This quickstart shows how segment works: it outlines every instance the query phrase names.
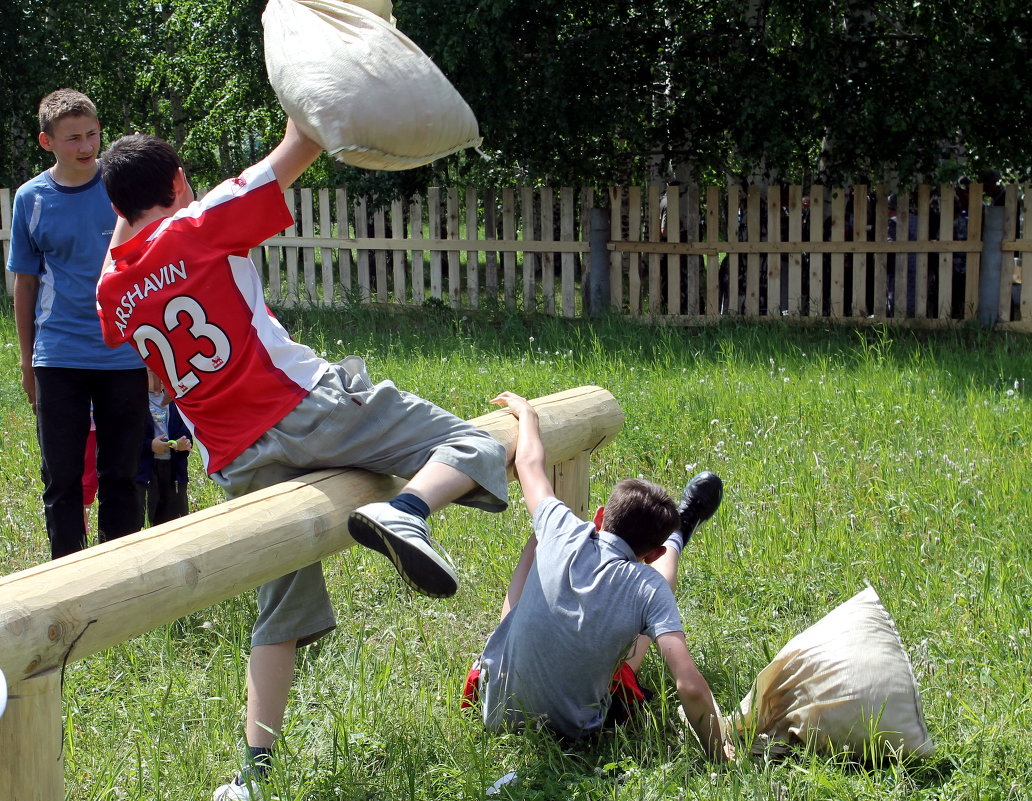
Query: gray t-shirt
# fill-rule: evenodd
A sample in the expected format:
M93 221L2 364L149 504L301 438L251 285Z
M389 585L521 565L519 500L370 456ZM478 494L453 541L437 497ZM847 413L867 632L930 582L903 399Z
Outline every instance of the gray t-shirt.
M654 639L664 633L683 630L673 593L664 578L654 568L638 562L627 542L576 517L567 506L554 497L540 502L533 520L538 542L536 556L520 600L489 638L481 662L481 694L485 724L493 730L520 726L529 719L569 737L585 736L601 727L610 703L609 684L614 671L641 632Z

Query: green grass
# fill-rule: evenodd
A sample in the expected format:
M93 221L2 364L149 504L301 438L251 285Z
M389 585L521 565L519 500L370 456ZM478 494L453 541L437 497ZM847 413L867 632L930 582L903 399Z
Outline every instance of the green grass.
M386 377L466 418L484 414L490 397L505 388L533 397L589 383L609 388L626 410L625 430L591 461L594 503L619 477L641 474L677 492L698 469L713 469L726 480L725 504L686 549L678 592L690 647L724 709L737 705L758 672L787 640L871 581L894 617L913 662L938 756L923 764L872 767L804 753L779 763L743 755L729 766L713 767L675 735L672 690L656 657L646 660L644 681L662 690L652 717L589 745L566 747L543 734L493 736L456 704L465 670L494 626L508 576L530 527L516 490L511 511L497 516L453 507L436 520L435 531L457 560L463 585L451 600L428 600L406 591L384 559L356 550L328 560L326 569L339 614L339 630L301 655L274 784L283 801L421 801L484 798L484 789L510 770L520 774L501 799L951 799L1032 798L1032 612L1030 471L1032 339L971 329L927 333L734 323L693 330L656 329L611 319L588 324L494 314L472 319L433 306L420 314L387 314L350 307L333 312L291 311L282 317L295 336L335 359L352 352L366 356L373 380ZM67 667L64 694L68 799L200 801L235 770L240 750L248 634L255 603L245 595ZM11 572L47 558L32 419L20 389L9 302L0 317L0 407L3 423L0 571ZM216 487L197 474L190 492L194 507L219 502Z

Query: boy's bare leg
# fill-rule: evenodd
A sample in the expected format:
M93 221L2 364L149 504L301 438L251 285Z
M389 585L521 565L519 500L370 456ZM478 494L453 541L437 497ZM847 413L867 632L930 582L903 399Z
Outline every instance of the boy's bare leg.
M476 483L468 476L452 466L438 462L429 462L412 477L402 491L418 495L430 508L431 512L437 511L476 488Z
M662 555L649 563L665 578L672 590L676 592L677 574L681 550L700 525L714 515L721 503L723 492L723 482L717 475L709 471L703 471L692 478L684 489L679 506L681 522L680 530L672 534L665 543ZM627 661L628 665L637 673L651 640L642 635L637 641Z
M252 647L248 668L247 716L245 733L247 744L252 747L271 748L282 727L283 718L295 668L296 654L296 639L284 642Z
M680 553L679 549L668 546L664 548L663 554L649 564L666 579L672 590L676 592L676 588ZM629 667L637 674L647 651L652 641L647 635L639 635L631 652L626 661Z
M519 558L508 587L502 609L500 619L504 619L515 605L521 596L536 554L536 536L531 535L524 547Z

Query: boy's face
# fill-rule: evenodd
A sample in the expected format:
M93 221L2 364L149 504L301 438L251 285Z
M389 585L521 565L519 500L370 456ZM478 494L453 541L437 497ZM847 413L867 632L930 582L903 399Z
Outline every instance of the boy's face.
M56 161L55 170L55 178L66 181L87 180L95 174L97 167L97 158L100 147L100 125L97 119L88 116L68 115L56 121L50 134L43 132L39 133L39 144L46 150L53 153Z

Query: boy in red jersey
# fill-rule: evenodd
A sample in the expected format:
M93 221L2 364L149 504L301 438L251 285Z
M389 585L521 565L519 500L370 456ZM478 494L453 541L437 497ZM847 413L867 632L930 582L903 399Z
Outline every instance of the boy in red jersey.
M170 391L212 477L232 498L321 468L351 466L410 478L402 493L390 501L362 506L348 521L353 539L388 556L408 585L425 594L441 598L455 593L458 581L447 560L430 542L427 515L453 501L494 512L507 508L504 447L481 430L385 380L373 386L358 356L331 365L304 345L294 342L265 305L261 282L247 254L249 249L293 223L282 193L322 151L289 120L284 138L266 159L220 185L196 203L176 151L156 136L124 136L105 152L105 184L119 218L96 294L105 341L113 346L130 341ZM259 799L272 745L282 724L297 648L312 643L336 626L320 563L260 586L248 673L246 737L251 754L238 778L215 791L215 801Z

